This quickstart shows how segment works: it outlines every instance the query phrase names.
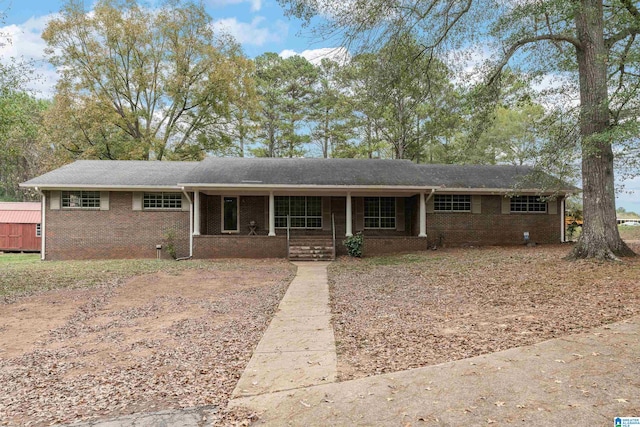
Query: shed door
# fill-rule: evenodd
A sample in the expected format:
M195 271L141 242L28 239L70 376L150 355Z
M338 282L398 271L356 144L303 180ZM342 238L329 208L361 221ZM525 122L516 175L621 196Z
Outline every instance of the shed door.
M0 224L0 249L11 250L18 250L22 249L22 224Z

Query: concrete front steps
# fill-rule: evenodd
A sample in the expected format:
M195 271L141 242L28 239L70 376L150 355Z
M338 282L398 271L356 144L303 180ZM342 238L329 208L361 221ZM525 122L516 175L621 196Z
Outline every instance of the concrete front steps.
M333 243L332 238L306 236L304 237L291 237L289 245L289 259L293 261L330 261L334 259L333 250Z

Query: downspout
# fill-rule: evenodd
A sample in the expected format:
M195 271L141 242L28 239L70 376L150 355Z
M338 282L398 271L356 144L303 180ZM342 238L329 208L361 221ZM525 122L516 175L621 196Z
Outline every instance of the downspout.
M191 259L193 256L193 235L194 229L193 212L194 208L192 199L186 191L184 187L180 187L183 193L189 202L189 242L189 257L176 258L176 261Z
M432 188L430 193L428 195L426 199L425 198L425 203L429 201L434 194L436 190L435 188Z
M41 195L41 261L45 261L45 253L46 225L45 217L46 207L46 197L44 193L38 188L40 187L35 187L36 192Z
M566 241L566 231L565 233L566 227L565 221L566 209L566 201L567 195L565 195L562 199L560 205L560 212L561 234L560 232L561 239L561 243L565 243Z

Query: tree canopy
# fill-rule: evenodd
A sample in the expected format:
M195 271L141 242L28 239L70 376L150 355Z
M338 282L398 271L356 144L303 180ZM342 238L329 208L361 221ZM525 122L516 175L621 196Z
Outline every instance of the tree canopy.
M347 4L326 0L279 0L289 13L310 22L314 16L326 17L326 24L315 28L324 36L340 34L347 45L365 49L402 39L409 34L420 40L421 54L430 58L446 54L453 58L462 50L480 50L480 42L489 52L485 75L488 86L500 86L502 72L509 63L515 63L532 74L549 73L562 76L579 101L578 120L585 223L584 230L572 253L573 258L586 257L613 259L634 254L619 237L615 219L614 152L620 161L627 157L637 162L638 99L640 54L637 36L640 32L640 12L635 2L627 0L553 0L514 2L491 0L432 0L421 2L410 2L403 0L375 0Z

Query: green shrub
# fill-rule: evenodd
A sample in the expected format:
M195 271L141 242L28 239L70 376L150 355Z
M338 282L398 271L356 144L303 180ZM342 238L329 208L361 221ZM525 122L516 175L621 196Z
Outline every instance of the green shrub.
M165 249L166 251L172 259L176 259L177 258L177 254L175 240L175 230L171 229L169 229L164 233L165 241Z
M343 242L348 252L349 256L356 257L362 257L362 252L364 241L363 234L359 232L347 238Z

